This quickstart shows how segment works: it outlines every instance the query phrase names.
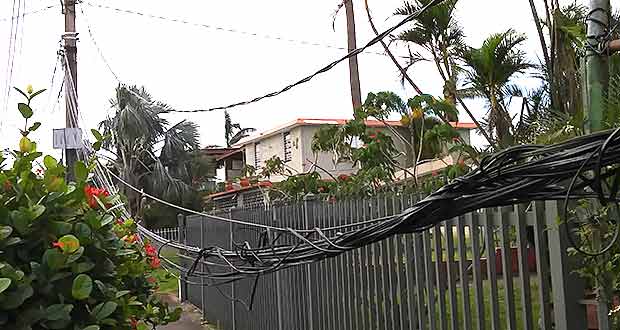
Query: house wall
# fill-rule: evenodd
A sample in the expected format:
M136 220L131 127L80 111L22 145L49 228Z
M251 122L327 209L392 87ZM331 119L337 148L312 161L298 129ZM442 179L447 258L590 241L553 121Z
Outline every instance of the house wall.
M295 127L290 130L292 145L291 149L292 159L285 164L289 167L294 174L308 172L312 167L314 162L323 169L330 172L333 176L337 176L341 174L352 174L357 170L352 163L346 162L338 163L334 164L333 154L324 152L314 154L311 147L314 134L322 127L317 125L310 126L301 126ZM264 166L264 161L276 156L284 161L284 138L283 134L287 131L282 132L266 138L259 141L261 158ZM407 163L407 145L388 128L383 127L371 129L380 131L392 137L397 150L404 153L396 158L401 167L411 167L412 165ZM254 155L254 151L256 147L256 143L251 143L243 147L247 164L254 166L255 162ZM470 139L470 130L457 130L464 140L469 143ZM328 179L332 177L320 169L316 169L322 178ZM275 176L269 179L275 182L280 181L285 179L285 177ZM405 131L400 133L407 137L408 133ZM257 171L261 171L260 166Z

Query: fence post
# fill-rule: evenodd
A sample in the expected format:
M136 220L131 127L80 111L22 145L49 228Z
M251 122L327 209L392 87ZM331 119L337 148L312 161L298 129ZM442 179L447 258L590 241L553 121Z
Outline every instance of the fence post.
M306 297L308 309L307 312L308 317L307 319L308 325L308 329L314 329L314 321L313 298L314 296L312 279L311 264L305 264L306 271L307 283L307 297ZM316 227L316 222L314 218L313 205L315 199L315 195L310 193L304 196L304 229L310 229Z
M230 302L231 306L231 314L232 326L232 330L236 330L235 309L235 298L236 300L235 293L235 282L233 282L229 285L231 285L231 298L232 298ZM234 230L232 221L229 224L229 247L232 252L233 250L233 234ZM235 208L233 207L228 210L228 217L229 219L233 219L233 211Z
M178 226L179 242L186 245L186 218L182 213L177 215ZM187 290L188 290L186 273L185 275L182 271L180 275L179 286L179 298L181 302L187 301ZM183 252L178 251L182 254Z
M575 258L568 256L567 251L569 244L566 235L566 231L565 224L558 221L560 218L559 204L555 201L548 201L545 203L546 213L546 219L548 234L548 241L553 301L553 310L555 325L555 329L578 330L586 329L587 325L586 312L586 306L579 302L584 296L584 282L573 272L577 264Z
M281 271L275 271L276 285L276 302L277 314L278 330L284 330L283 322L282 297L282 280ZM275 205L271 203L270 207L272 215L272 224L275 225L278 223L278 219Z

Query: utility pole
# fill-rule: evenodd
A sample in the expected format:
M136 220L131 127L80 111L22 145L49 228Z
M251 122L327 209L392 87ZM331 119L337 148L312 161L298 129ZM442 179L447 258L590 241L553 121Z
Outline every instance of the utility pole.
M606 41L601 39L605 37L608 33L611 13L610 0L590 0L590 13L587 19L587 41L588 47L586 51L585 80L584 110L587 127L591 133L603 129L603 102L609 79L608 64L608 58L607 54L597 52L597 50L602 50L605 45L599 44Z
M587 17L587 44L585 64L584 108L586 131L590 133L602 130L604 117L603 104L609 81L608 52L601 51L607 46L608 40L604 40L608 36L611 12L610 0L590 0L590 11ZM597 297L596 301L599 329L609 329L608 301L612 297L606 297L604 289L604 283L610 280L608 276L604 276L596 281ZM601 247L601 229L594 225L591 232L593 250L598 251ZM598 208L602 205L595 204Z
M357 56L353 56L349 58L350 84L353 107L356 109L362 106L361 93ZM354 14L353 0L344 0L344 2L346 13L347 25L348 47L349 52L357 48L356 41L355 19Z
M67 79L71 79L71 84L65 84L66 124L67 128L78 128L77 117L77 107L73 110L70 101L74 90L77 103L77 45L76 20L76 10L75 5L77 0L64 0L65 35L63 35L64 43L64 50L67 60L67 67L65 68L68 72ZM77 160L77 149L73 148L67 144L65 147L65 152L67 171L67 181L74 179L74 165ZM75 120L71 114L71 111L76 111Z

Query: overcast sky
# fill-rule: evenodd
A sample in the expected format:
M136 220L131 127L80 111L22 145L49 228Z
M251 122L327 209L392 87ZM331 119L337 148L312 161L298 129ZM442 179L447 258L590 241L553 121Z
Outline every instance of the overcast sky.
M220 106L252 98L280 88L318 69L347 52L342 50L267 39L262 34L341 47L346 47L346 24L343 10L337 18L334 31L330 20L339 0L294 1L288 0L249 1L153 0L90 0L99 4L180 19L212 26L257 33L258 37L154 19L90 6L85 3L80 5L86 16L78 9L77 29L80 33L78 68L78 79L81 111L88 127L95 127L106 115L117 82L104 63L87 30L88 21L98 45L113 70L124 83L143 85L157 98L178 109L190 109ZM51 92L41 95L34 104L35 119L44 123L35 136L43 152L51 152L51 129L64 126L64 103L55 105L62 75L57 72L55 82L51 84L60 37L64 30L64 22L59 6L49 10L27 16L20 22L11 85L24 87L30 83L37 88L49 88ZM346 61L329 72L283 95L231 111L232 118L243 126L264 130L299 117L326 118L349 118L352 114ZM513 28L530 36L526 46L532 61L537 61L540 51L527 0L461 0L457 12L471 46L478 46L490 34ZM410 89L402 86L396 69L387 57L373 54L364 54L359 57L362 93L391 90L406 98L413 95ZM202 145L224 144L222 111L212 113L167 115L171 122L188 119L200 124ZM0 106L4 107L11 20L1 20L11 16L13 0L0 0ZM18 137L17 126L23 125L15 106L20 97L11 90L8 109L0 109L1 135L0 148L15 147ZM369 0L377 26L382 31L398 21L390 14L402 4L401 0ZM431 64L420 64L411 71L411 75L424 90L438 96L443 86ZM358 45L364 44L374 36L368 24L362 0L355 0ZM25 0L27 13L49 5L59 4L58 0ZM475 113L480 118L485 112L480 102L472 102ZM394 48L396 54L406 54L406 47ZM612 0L612 6L620 8L620 0ZM382 52L381 45L376 45L371 51ZM461 116L462 121L471 121L465 116ZM526 84L536 84L530 78Z

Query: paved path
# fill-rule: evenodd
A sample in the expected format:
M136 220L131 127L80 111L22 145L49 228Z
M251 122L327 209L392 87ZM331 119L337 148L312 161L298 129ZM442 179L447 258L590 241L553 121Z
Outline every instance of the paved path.
M200 312L197 308L190 304L183 304L181 305L183 312L180 320L174 323L165 326L161 326L156 329L158 330L210 330L215 329L207 325L202 325L202 316ZM167 301L171 306L175 306L179 304L175 296L165 296L161 299Z

